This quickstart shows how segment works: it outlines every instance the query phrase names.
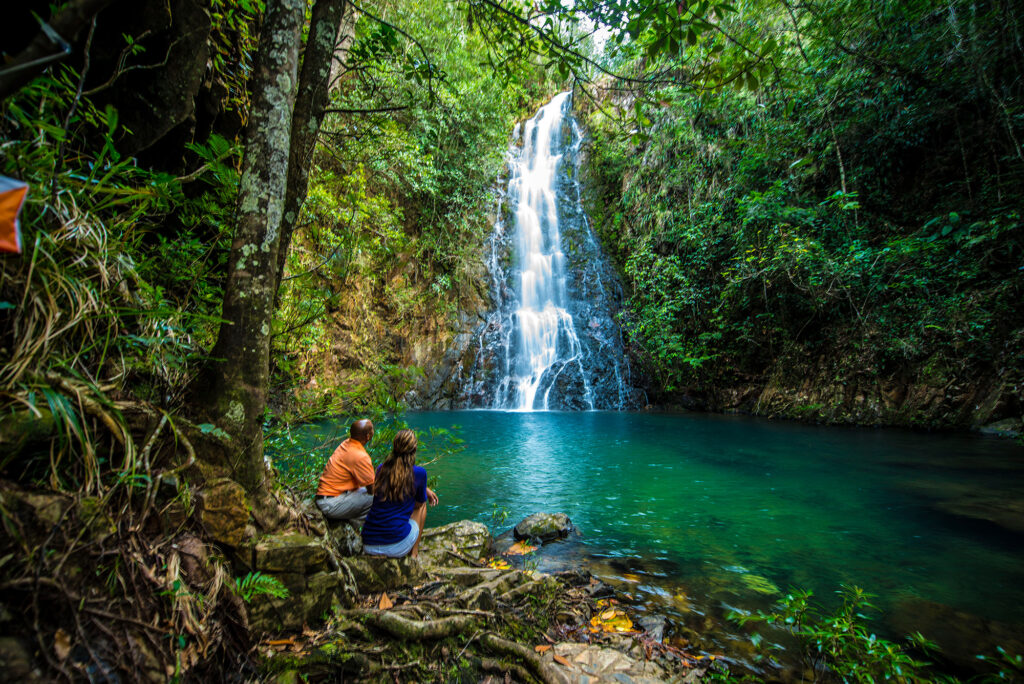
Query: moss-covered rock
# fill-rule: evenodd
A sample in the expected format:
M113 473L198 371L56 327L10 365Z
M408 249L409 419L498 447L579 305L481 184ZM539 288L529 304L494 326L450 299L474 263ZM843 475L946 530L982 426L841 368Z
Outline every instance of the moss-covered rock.
M427 575L417 559L409 558L388 558L363 555L345 559L344 563L352 573L360 593L369 593L392 590L401 587L413 585L422 582Z
M1024 431L1024 427L1020 418L1009 418L996 421L980 428L980 433L1008 437L1015 437L1020 435Z
M573 526L568 516L563 513L535 513L525 518L516 525L513 531L515 539L519 540L530 539L548 542L567 537L572 530Z
M345 605L350 605L356 589L346 572L319 572L308 576L295 573L282 573L272 575L289 589L289 595L284 598L261 595L253 597L250 604L249 619L251 628L256 632L269 633L299 629L306 625L316 624L323 621L331 612L332 605L336 600Z
M79 500L77 513L81 521L87 528L92 541L101 542L117 531L117 527L104 509L100 497L84 497Z
M259 539L253 548L255 569L266 573L289 573L310 574L327 569L328 552L322 541L303 534L291 533L290 534L270 535Z
M40 671L36 668L25 643L15 637L5 636L0 638L0 671L5 681L17 682L40 682L45 681Z
M467 520L463 520L439 527L424 529L420 544L420 562L427 566L449 565L453 557L447 552L454 549L460 554L475 560L481 559L487 556L491 549L491 537L488 528L481 523Z
M249 505L244 490L241 485L231 480L225 479L208 484L198 496L199 509L199 518L209 537L215 541L233 547L240 547L245 537L246 527L250 517Z

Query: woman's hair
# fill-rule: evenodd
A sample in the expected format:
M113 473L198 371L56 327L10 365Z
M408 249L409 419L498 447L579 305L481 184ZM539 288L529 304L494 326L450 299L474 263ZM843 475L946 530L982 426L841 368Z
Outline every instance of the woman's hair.
M384 501L392 501L399 502L413 497L415 490L413 471L417 446L417 440L415 434L412 430L401 430L395 436L391 453L378 470L374 485L374 495Z

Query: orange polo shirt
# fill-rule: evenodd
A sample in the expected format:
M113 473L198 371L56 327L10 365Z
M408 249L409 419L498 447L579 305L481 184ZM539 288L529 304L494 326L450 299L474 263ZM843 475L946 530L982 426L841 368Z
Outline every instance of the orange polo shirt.
M340 444L329 459L322 474L317 491L317 495L330 496L336 496L344 492L356 489L374 483L375 475L371 460L363 445L359 441L349 438Z

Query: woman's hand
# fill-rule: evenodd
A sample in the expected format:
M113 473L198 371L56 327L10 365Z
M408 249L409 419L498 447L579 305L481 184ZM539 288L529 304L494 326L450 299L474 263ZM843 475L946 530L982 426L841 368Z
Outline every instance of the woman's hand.
M429 505L433 506L437 505L439 499L437 495L434 491L429 488L428 487L426 491L427 499Z

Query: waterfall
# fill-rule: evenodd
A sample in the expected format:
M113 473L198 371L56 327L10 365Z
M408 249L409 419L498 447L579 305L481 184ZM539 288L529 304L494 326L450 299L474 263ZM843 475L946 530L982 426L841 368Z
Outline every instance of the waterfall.
M597 242L582 209L578 177L581 131L571 115L570 92L559 94L516 130L509 156L509 181L492 239L488 266L492 276L491 295L497 305L479 331L473 360L462 385L461 405L526 411L563 409L584 410L637 408L640 404L640 392L632 386L628 362L622 350L622 337L613 315L621 308L621 289Z

